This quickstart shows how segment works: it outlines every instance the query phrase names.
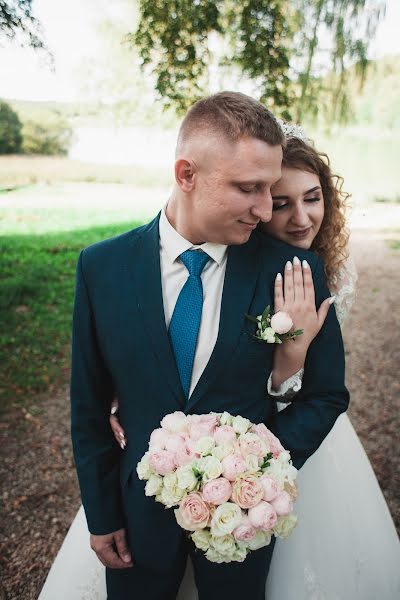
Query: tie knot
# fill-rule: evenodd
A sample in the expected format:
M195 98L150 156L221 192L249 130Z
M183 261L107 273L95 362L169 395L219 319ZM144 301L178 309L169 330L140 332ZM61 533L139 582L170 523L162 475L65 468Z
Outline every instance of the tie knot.
M201 250L187 250L180 255L181 260L189 272L189 275L200 276L205 266L211 257L206 253Z

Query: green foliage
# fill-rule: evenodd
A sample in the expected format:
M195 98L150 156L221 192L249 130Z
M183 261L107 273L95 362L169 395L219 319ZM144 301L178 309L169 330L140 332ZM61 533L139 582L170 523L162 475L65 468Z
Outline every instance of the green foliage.
M69 376L69 363L72 307L75 281L75 267L79 252L84 247L101 239L112 236L138 225L127 223L118 225L40 236L8 236L1 238L2 256L2 265L0 293L0 357L1 371L0 408L5 411L12 403L25 403L34 394L50 391L58 386L66 384Z
M137 46L145 69L151 68L156 80L156 88L168 106L173 106L182 113L195 101L210 92L210 73L215 67L237 69L255 85L255 96L288 120L291 111L299 121L306 116L316 119L321 116L328 122L344 122L352 115L351 97L349 93L349 66L356 64L354 75L362 85L366 72L368 47L385 9L385 0L272 0L196 0L175 0L171 3L160 0L139 0L140 22L136 32L129 37ZM210 49L211 37L217 39L218 52Z
M175 0L168 2L161 0L140 0L140 8L141 18L136 33L130 37L139 49L140 55L144 66L152 63L154 67L153 72L156 77L156 89L166 101L166 105L174 104L178 112L184 112L188 107L205 94L208 84L208 76L207 69L209 62L208 36L211 31L221 32L219 20L219 2L214 0Z
M67 155L72 138L72 130L66 120L58 114L50 112L43 114L41 118L28 118L23 122L22 137L23 135L22 152L26 154L59 155Z
M43 32L40 23L32 14L32 0L1 0L0 5L0 38L13 40L17 37L18 41L23 45L27 44L36 49L41 49L45 48L43 37Z
M9 154L18 153L20 150L22 141L22 137L21 133L22 125L17 113L13 110L11 106L5 102L0 101L0 154Z

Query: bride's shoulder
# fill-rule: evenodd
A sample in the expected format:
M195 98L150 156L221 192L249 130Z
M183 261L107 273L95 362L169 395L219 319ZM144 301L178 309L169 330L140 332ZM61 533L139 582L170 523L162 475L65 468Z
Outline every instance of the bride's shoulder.
M342 326L352 306L353 306L356 295L356 287L358 276L356 266L353 258L349 256L336 273L330 278L329 287L331 293L335 295L335 299L334 303L339 323Z

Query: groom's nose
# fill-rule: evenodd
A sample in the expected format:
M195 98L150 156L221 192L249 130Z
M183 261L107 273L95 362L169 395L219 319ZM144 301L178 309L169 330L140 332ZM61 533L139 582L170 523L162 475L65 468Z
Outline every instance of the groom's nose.
M272 205L273 207L272 197L270 189L268 189L257 194L257 199L251 211L253 216L254 216L263 222L270 222L272 215Z

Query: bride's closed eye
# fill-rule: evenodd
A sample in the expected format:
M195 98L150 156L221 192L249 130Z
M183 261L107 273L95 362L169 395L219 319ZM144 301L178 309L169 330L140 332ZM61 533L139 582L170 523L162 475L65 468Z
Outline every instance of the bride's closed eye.
M321 200L321 197L319 196L311 198L307 198L306 197L305 202L317 202Z

